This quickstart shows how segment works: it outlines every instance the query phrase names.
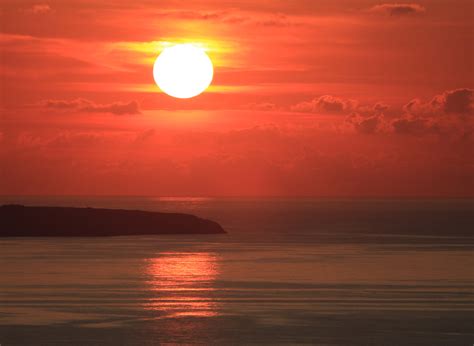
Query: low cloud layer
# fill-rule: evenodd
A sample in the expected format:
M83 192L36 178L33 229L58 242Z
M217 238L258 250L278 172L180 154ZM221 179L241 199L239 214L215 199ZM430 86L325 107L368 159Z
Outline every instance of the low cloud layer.
M369 116L382 115L389 111L390 107L389 105L382 102L378 102L373 105L362 104L360 101L352 99L346 99L331 95L324 95L308 101L304 101L290 107L290 110L295 112L312 113L322 115L327 115L331 114L338 115L360 115Z
M404 16L416 14L420 14L425 12L425 8L423 6L416 4L393 4L385 3L387 4L382 4L372 7L369 11L374 13L378 13L385 14L392 16Z
M474 90L466 88L458 88L460 89L449 90L435 96L428 102L424 102L419 99L414 99L409 102L403 107L405 112L409 114L421 116L426 115L440 115L447 114L470 115L474 114Z
M322 114L347 114L355 110L358 105L357 101L353 100L347 100L337 97L330 95L324 95L309 101L305 101L297 104L291 107L291 110L297 112L319 113Z
M117 102L106 104L98 104L93 102L89 100L79 98L72 100L46 100L39 103L43 106L47 108L61 110L73 110L78 112L91 113L110 113L116 115L139 114L141 113L139 105L137 101L123 102Z
M51 12L52 9L51 9L50 5L46 4L36 4L25 10L23 11L26 13L38 15L45 14Z
M368 113L356 112L346 118L346 123L353 127L356 131L365 134L370 134L382 132L409 135L440 134L445 135L459 134L465 136L470 136L474 128L474 123L471 116L474 115L474 92L472 89L460 88L461 89L449 90L435 96L428 102L424 102L419 99L414 99L403 106L399 113L389 117L384 117L384 113L388 108L377 103L372 109L374 110L373 114Z
M387 122L385 119L384 115L380 115L364 116L357 114L353 114L346 118L345 122L350 125L354 128L356 132L363 134L373 134L379 132L387 132Z

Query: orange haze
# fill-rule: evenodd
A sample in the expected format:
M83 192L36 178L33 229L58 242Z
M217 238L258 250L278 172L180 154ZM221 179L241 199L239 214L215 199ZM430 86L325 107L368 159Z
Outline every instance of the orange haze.
M473 94L474 1L466 0L453 2L429 0L407 3L360 0L346 1L280 0L98 1L82 0L58 1L1 0L1 37L0 194L58 194L254 196L446 196L474 196L474 109ZM215 78L208 92L188 100L174 99L160 92L153 82L153 61L165 45L183 42L200 43L214 62Z

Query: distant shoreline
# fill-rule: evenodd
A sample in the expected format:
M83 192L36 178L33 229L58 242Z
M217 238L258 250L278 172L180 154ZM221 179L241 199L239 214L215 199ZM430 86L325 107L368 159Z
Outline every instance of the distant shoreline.
M188 214L155 212L135 210L91 208L59 207L41 206L3 205L0 209L0 237L96 237L119 236L175 234L226 234L225 230L216 222Z

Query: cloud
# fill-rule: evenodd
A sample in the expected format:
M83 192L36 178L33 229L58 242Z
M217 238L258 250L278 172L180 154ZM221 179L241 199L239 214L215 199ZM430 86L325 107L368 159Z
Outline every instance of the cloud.
M83 99L77 99L73 100L49 100L41 101L40 104L45 107L47 108L60 109L78 109L82 108L85 104L89 104L91 102L90 101Z
M420 99L413 99L403 106L403 109L406 113L411 114L415 114L420 112L424 106L424 105Z
M403 116L396 119L391 122L391 125L394 133L399 134L405 134L418 135L436 132L435 130L436 128L431 120L429 119L419 117L407 116Z
M370 116L362 116L358 114L352 114L346 118L345 123L350 125L358 132L364 134L372 134L380 132L384 132L387 131L387 123L383 114L378 114Z
M387 14L391 16L403 16L416 14L420 14L425 12L425 8L421 5L410 3L412 4L393 4L385 3L387 4L382 4L374 6L368 10L371 11L369 12Z
M259 111L274 111L278 110L278 108L274 103L266 102L261 102L257 103L253 103L247 104L242 107L243 109L247 109Z
M372 107L373 111L377 114L382 114L389 110L390 108L390 106L389 105L382 102L378 102Z
M229 10L215 11L182 11L178 10L170 11L161 11L155 14L158 16L166 18L172 18L180 20L195 20L219 22L227 24L252 24L264 26L281 27L289 26L297 23L293 23L286 15L279 13L265 15L242 11L235 9L227 9Z
M359 115L368 116L383 115L390 110L390 106L382 102L376 102L373 106L362 104L357 100L351 99L345 99L330 95L325 95L318 98L308 101L301 102L295 105L290 107L291 110L297 112L301 112L323 114L330 114Z
M324 95L309 101L301 102L291 107L291 110L297 112L317 113L324 114L348 114L352 112L356 109L358 105L357 101L353 100L347 100L329 95Z
M145 130L138 133L135 139L136 144L137 143L141 143L146 141L156 135L156 130L152 128L151 129Z
M154 13L158 16L161 17L177 19L190 20L217 21L237 24L243 22L247 21L247 18L240 16L236 15L235 11L230 10L214 11L208 11L176 10L169 10L167 11L161 11Z
M86 112L95 113L111 113L116 115L135 114L140 114L140 110L137 101L131 101L127 103L118 102L104 105L92 104L89 106L82 109L82 111Z
M451 91L446 92L443 94L444 98L442 100L444 101L443 108L446 113L465 114L474 113L474 94L472 89L465 89L458 89Z
M64 132L44 143L46 145L52 147L68 148L73 147L92 147L98 145L104 145L106 138L105 134L101 133L91 132L77 132L79 133Z
M430 116L448 114L456 114L461 115L474 114L474 90L466 88L460 88L458 89L450 90L446 91L441 94L434 96L430 102L423 102L419 99L414 99L407 103L403 108L406 113L409 114L421 116Z
M376 102L373 106L362 104L356 100L348 99L327 95L305 102L298 103L290 108L294 111L321 114L337 114L346 115L345 120L336 128L343 132L347 131L363 134L374 134L379 133L409 135L438 135L444 137L471 138L474 131L474 117L469 116L474 114L474 90L466 88L460 88L452 90L448 90L436 95L427 103L417 98L413 99L402 107L393 109L389 105L382 102Z
M39 15L41 14L45 14L51 11L51 9L50 5L46 4L36 4L31 7L25 10L25 12Z
M354 108L352 113L345 119L343 127L349 125L350 129L362 134L387 133L407 135L423 135L436 134L442 136L469 136L472 132L474 128L474 118L467 116L474 113L474 90L465 88L458 88L460 89L449 90L434 96L428 103L416 98L406 104L400 109L390 109L389 105L379 102L372 107L364 105L358 106Z
M374 134L378 133L400 135L411 135L415 136L432 135L438 135L446 137L454 136L459 137L465 136L472 132L471 125L464 123L457 116L436 117L426 117L416 116L408 114L404 114L392 117L386 117L383 115L378 115L366 116L358 114L349 115L345 120L344 125L348 125L351 130L361 134Z
M123 102L117 102L106 104L98 104L93 102L89 100L79 98L74 100L46 100L39 103L46 108L61 110L72 110L80 112L89 113L110 113L116 115L137 114L141 113L139 105L137 101Z
M466 88L458 88L460 89L448 90L435 96L428 102L424 102L419 99L414 99L403 106L403 110L404 114L394 119L391 123L394 133L418 135L419 134L427 134L458 135L465 136L471 133L474 125L471 117L466 116L474 114L474 90Z

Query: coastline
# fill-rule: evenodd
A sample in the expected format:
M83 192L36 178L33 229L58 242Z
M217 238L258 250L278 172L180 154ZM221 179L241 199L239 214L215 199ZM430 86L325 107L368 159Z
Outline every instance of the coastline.
M156 212L136 210L91 208L37 206L33 207L20 205L2 205L0 209L0 237L85 237L118 236L171 234L223 234L227 232L218 223L189 214Z

